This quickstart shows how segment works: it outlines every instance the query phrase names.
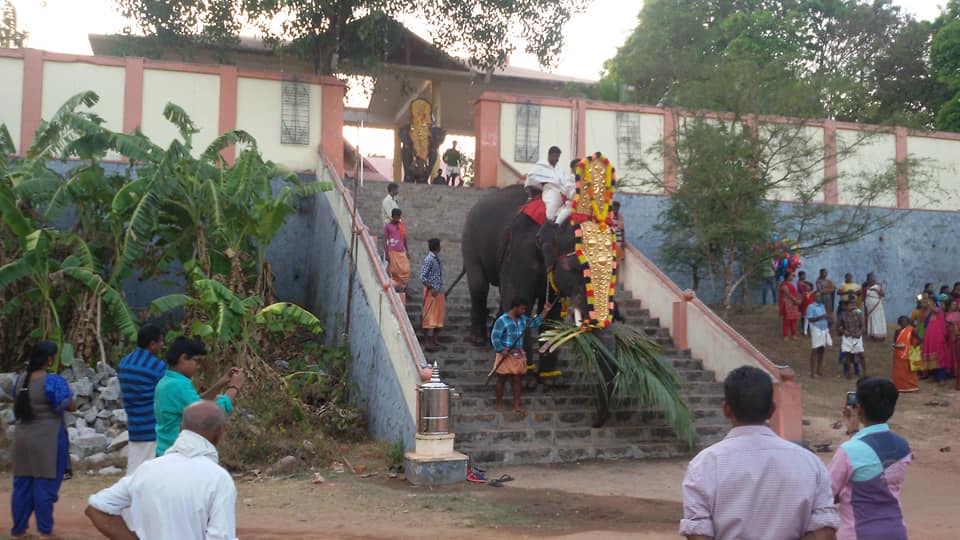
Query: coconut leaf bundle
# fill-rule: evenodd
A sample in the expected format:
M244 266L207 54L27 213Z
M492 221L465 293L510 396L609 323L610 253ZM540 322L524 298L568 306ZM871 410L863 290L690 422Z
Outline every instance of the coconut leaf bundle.
M693 449L697 439L692 414L681 397L679 376L670 362L664 357L662 348L655 342L631 327L615 324L607 329L614 337L616 347L612 351L596 333L573 325L562 323L549 323L548 328L540 334L541 352L553 352L566 343L572 344L572 352L581 377L600 386L600 400L610 396L613 400L623 403L629 403L661 413L680 440Z

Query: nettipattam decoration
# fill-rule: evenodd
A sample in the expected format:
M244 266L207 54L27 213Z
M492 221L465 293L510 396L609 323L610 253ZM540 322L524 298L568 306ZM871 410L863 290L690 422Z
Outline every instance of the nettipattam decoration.
M573 204L574 213L571 219L575 223L576 251L586 284L586 296L587 312L580 325L589 328L606 328L612 323L617 271L617 245L609 211L612 202L615 173L608 159L599 152L583 159L577 166L576 193Z
M432 106L430 102L422 98L418 98L411 102L410 107L411 120L410 127L410 135L413 145L414 155L421 160L427 161L430 147L430 129L432 125Z

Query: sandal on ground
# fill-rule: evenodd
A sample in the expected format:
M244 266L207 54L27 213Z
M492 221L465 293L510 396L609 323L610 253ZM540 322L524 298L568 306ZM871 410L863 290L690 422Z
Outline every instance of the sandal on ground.
M504 483L509 482L514 480L514 478L508 474L503 474L498 478L490 480L487 482L489 486L496 487L502 487Z

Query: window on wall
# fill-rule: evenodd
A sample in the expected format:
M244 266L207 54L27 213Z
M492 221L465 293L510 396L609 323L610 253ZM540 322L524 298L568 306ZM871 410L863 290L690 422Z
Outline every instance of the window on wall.
M534 163L538 160L539 150L540 105L526 103L528 104L518 104L516 108L516 131L514 160L518 162L527 162Z
M638 165L642 159L642 155L640 125L640 113L618 112L616 117L617 131L617 145L619 165L624 168L628 168L632 165Z
M302 145L309 145L310 119L310 86L306 83L291 81L283 81L281 85L281 144Z

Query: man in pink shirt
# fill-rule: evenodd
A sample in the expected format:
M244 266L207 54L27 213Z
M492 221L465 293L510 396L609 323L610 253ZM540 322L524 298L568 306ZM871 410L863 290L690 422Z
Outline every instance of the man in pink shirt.
M398 207L391 210L391 221L384 225L384 250L388 265L387 270L397 292L400 296L401 302L406 303L406 291L410 274L410 265L404 232L402 228L402 211Z
M834 494L838 499L841 524L838 534L840 540L860 540L880 538L887 540L907 540L907 532L900 504L899 496L912 455L910 447L905 439L890 431L887 420L893 415L899 392L891 381L878 378L866 378L858 381L856 405L852 411L845 409L844 414L850 421L863 423L864 427L837 450L829 466Z
M775 411L772 380L766 372L752 366L743 366L731 372L724 381L724 415L734 424L725 439L701 451L689 464L683 483L684 514L679 532L690 540L833 540L840 521L835 505L827 469L816 455L793 443L781 439L765 424Z

